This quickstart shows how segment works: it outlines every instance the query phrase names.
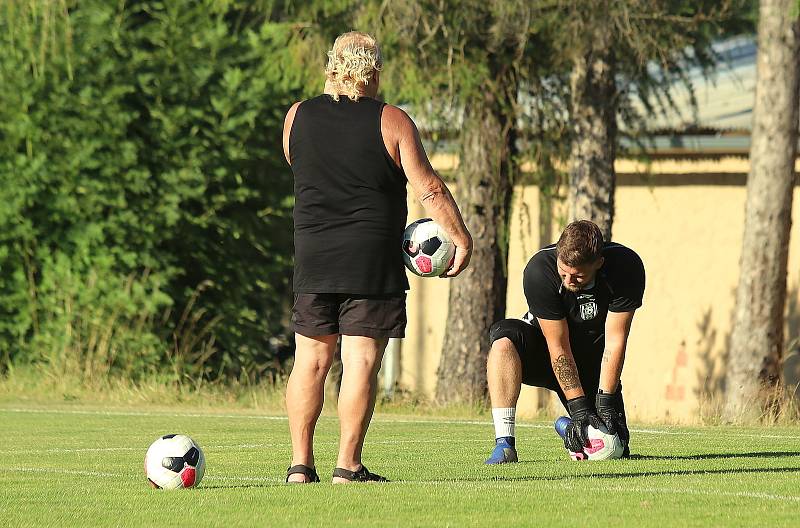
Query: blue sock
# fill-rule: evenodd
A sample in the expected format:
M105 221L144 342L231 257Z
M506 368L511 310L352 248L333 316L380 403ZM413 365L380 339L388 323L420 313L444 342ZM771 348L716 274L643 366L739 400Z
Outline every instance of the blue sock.
M507 437L502 437L496 438L496 444L503 442L511 446L511 447L515 447L515 437L511 436L505 436Z

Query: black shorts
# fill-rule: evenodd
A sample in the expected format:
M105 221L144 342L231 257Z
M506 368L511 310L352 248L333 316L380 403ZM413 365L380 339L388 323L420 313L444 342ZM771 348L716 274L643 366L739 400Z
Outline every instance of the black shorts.
M309 337L336 334L371 337L379 339L386 338L403 338L407 321L406 314L406 293L383 295L329 294L321 293L297 293L294 297L294 304L292 310L292 327L294 332Z
M545 388L555 391L563 403L567 400L554 374L547 345L541 329L519 319L505 319L493 324L490 330L490 343L506 336L513 343L519 355L522 366L522 382L527 385ZM604 350L604 340L602 339L595 343L589 343L584 345L572 343L572 350L582 387L586 396L592 399L598 390L602 357Z

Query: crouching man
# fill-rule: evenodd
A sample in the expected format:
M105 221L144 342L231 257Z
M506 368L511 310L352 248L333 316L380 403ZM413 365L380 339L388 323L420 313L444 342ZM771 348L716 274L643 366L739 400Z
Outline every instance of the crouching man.
M555 391L573 419L564 436L565 448L580 453L587 442L587 426L604 424L611 434L618 434L624 445L624 458L629 456L629 432L627 427L620 378L624 362L627 342L635 310L641 307L645 284L645 273L642 261L634 251L618 243L604 242L599 226L582 219L568 225L555 245L547 246L532 256L524 271L523 286L529 310L522 319L505 319L494 324L490 330L491 349L488 357L487 374L495 431L495 447L486 464L517 462L515 439L515 411L522 383Z

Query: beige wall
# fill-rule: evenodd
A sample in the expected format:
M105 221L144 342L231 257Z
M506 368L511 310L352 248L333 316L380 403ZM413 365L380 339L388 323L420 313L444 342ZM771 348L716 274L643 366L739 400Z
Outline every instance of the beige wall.
M733 159L714 162L661 162L647 168L628 162L619 162L614 239L638 251L648 271L644 305L635 316L623 377L629 416L637 420L696 421L706 409L711 409L720 388L725 341L729 334L738 276L738 264L743 228L747 161ZM403 388L428 395L433 395L448 303L448 280L412 277L408 303L409 321L407 335L402 344L399 383ZM553 240L539 240L539 195L536 187L517 188L513 203L509 267L508 316L518 317L527 310L521 287L521 273L532 252ZM798 338L800 312L800 187L795 188L789 263L787 344ZM525 388L519 406L522 415L532 415L540 405L548 405L550 415L558 412L559 405L546 392ZM797 381L798 358L789 354L787 378ZM409 221L425 215L413 198L409 205ZM556 238L562 225L555 219L553 231Z

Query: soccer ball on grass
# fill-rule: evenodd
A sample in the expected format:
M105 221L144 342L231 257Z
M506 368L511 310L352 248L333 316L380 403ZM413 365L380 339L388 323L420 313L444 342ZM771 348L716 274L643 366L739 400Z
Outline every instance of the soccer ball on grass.
M596 461L610 459L618 459L622 457L624 450L623 443L617 434L611 435L603 425L598 430L591 425L587 427L587 435L590 445L586 446L583 451L576 453L568 450L570 457L574 460L585 460ZM556 431L563 439L567 425L572 421L567 417L560 417L555 424Z
M203 477L205 468L205 457L199 446L189 436L178 434L170 434L161 437L153 442L147 451L145 459L145 470L147 478L153 487L161 489L172 489L189 488L197 486Z

